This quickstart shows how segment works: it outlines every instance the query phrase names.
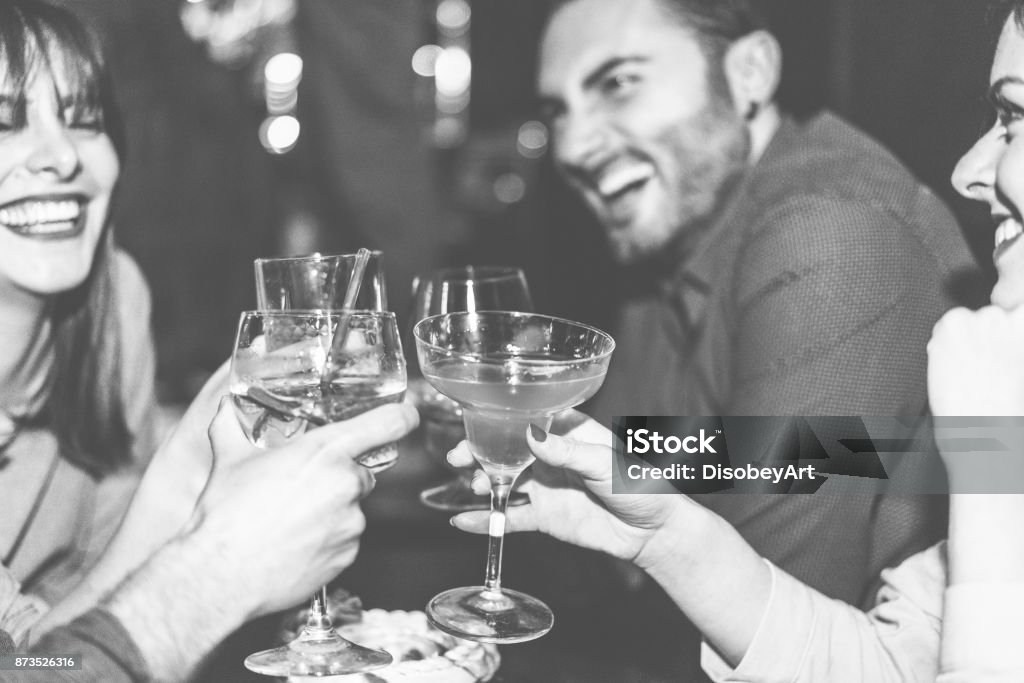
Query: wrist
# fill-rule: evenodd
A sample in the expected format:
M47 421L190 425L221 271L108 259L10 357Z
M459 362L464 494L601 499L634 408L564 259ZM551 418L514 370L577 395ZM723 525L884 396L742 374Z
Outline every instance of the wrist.
M706 508L695 503L683 494L672 496L671 508L661 524L655 529L637 556L635 562L660 584L676 575L690 563L702 547L706 548L714 539L718 518Z
M164 546L107 598L104 605L108 612L118 619L137 646L157 680L179 680L187 677L192 668L221 641L245 622L249 614L239 585L232 576L222 575L226 564L220 561L218 548L200 527L194 531L175 538Z

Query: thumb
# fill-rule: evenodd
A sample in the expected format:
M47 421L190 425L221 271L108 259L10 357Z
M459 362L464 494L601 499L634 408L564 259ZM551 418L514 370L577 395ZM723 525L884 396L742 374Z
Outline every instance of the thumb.
M207 430L214 459L214 467L219 468L231 465L250 455L254 448L246 438L234 413L230 396L222 396L216 413Z
M611 478L612 462L612 451L610 447L598 444L586 443L548 433L536 425L530 424L527 436L529 447L536 457L547 465L572 471L587 479L594 481L606 481Z

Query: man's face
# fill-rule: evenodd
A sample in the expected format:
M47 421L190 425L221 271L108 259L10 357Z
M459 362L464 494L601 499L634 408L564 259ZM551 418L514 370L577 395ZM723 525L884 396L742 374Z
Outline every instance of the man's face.
M995 226L993 259L998 273L998 280L991 296L992 303L1009 310L1024 304L1024 223L1021 218L1024 207L1024 33L1011 17L1005 24L996 50L990 77L989 97L998 115L996 122L960 160L953 174L953 185L962 195L988 204Z
M605 228L617 258L626 264L658 253L676 237L714 214L725 185L744 168L749 150L747 128L722 87L711 88L707 61L694 35L653 0L573 0L553 13L541 42L538 92L551 129L554 163L572 188L581 195Z

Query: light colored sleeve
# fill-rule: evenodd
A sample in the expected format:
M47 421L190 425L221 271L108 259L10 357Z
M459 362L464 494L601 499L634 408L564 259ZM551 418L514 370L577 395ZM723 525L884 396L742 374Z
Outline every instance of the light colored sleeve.
M949 587L946 592L941 664L942 673L937 680L941 683L1019 683L1024 677L1024 583L965 583Z
M938 667L943 591L945 584L944 551L940 545L911 557L899 566L882 573L883 585L878 594L876 606L867 613L840 601L828 598L774 567L770 600L755 636L743 659L736 668L729 667L705 642L702 646L702 665L712 680L724 682L771 683L815 683L821 681L836 683L934 681Z

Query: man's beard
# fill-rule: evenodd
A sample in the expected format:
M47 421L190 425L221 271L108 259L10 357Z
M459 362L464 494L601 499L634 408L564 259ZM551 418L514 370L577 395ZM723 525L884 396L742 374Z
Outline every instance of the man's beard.
M654 218L665 225L630 230L619 239L610 234L612 252L621 264L634 264L665 258L676 261L680 254L689 253L721 212L738 180L747 167L751 143L748 130L730 102L715 98L705 109L685 124L666 131L657 141L662 148L671 150L672 158L677 160L674 190L665 203L663 214Z

